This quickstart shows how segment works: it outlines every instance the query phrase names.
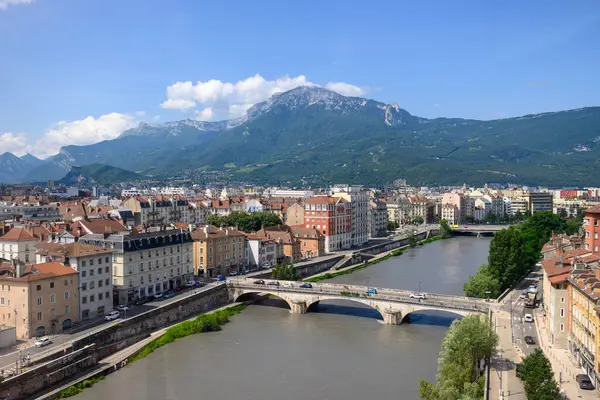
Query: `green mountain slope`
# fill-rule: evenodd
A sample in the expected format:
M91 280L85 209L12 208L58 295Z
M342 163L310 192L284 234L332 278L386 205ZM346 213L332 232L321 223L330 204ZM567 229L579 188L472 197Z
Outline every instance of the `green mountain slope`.
M79 166L74 166L58 183L66 185L89 184L108 185L128 181L143 179L141 175L119 168L107 165L99 164L89 164L91 165Z
M259 183L324 184L334 182L373 184L390 182L398 178L407 178L410 183L422 185L503 182L553 186L600 185L600 174L595 173L600 165L600 107L594 107L488 121L447 118L427 119L414 116L395 105L354 97L346 97L322 88L302 87L273 95L268 101L256 104L240 119L210 123L186 120L157 125L142 124L115 139L88 146L67 146L48 164L35 168L35 174L51 171L63 171L71 166L99 163L159 176L186 170L225 170L234 179Z

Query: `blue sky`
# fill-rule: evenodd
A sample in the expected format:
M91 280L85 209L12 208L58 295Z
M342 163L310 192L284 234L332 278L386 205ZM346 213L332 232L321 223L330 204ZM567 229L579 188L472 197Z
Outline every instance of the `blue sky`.
M250 103L266 99L272 92L307 83L332 87L345 94L358 94L388 103L395 102L413 114L426 117L445 116L490 119L540 112L600 105L600 51L600 1L566 1L382 1L376 2L320 1L288 2L284 1L118 0L0 0L0 150L48 156L67 144L85 144L114 137L140 121L157 122L187 118L222 119L240 115Z

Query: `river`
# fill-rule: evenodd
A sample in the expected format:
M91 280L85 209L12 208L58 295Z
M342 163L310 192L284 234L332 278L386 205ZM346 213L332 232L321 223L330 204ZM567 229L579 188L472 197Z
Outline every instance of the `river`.
M268 300L260 304L250 306L225 326L221 332L201 334L179 340L130 365L76 396L76 400L99 400L109 398L126 398L130 400L184 400L201 398L220 400L311 400L418 399L419 377L434 381L441 341L452 319L450 314L434 312L411 315L410 322L396 327L378 322L379 312L351 302L324 302L305 315L292 315L279 300ZM461 294L464 281L487 259L490 238L458 237L448 240L434 242L355 273L335 278L334 282L417 290L420 282L422 291L432 293Z

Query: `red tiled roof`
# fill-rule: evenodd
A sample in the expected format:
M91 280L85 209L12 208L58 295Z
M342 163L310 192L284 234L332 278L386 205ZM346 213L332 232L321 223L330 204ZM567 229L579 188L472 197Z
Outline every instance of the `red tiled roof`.
M15 272L14 265L6 263L0 264L0 280L23 281L32 281L41 280L54 277L70 275L78 275L77 271L70 267L57 262L50 262L46 263L42 263L33 265L26 265L25 268L24 273L21 277L17 278ZM10 272L10 276L5 273Z
M585 210L586 213L595 214L600 213L600 205L594 205L596 206L589 207L586 209Z
M549 278L549 281L553 284L564 282L569 278L570 274L570 272L569 272L554 276Z
M10 231L0 238L0 240L5 241L34 241L36 240L32 234L24 227L13 227Z

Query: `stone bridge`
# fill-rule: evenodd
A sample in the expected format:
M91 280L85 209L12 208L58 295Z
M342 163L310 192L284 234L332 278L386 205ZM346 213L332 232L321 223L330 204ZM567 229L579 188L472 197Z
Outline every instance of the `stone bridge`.
M378 311L386 324L400 325L406 316L411 313L427 310L445 311L463 316L488 313L490 304L484 300L472 298L439 294L427 294L426 299L421 300L410 297L411 292L403 290L380 288L373 288L378 292L372 295L366 294L369 287L363 286L323 283L312 283L312 288L301 288L299 282L291 282L268 280L266 285L262 284L254 284L252 280L237 279L227 281L227 288L231 301L243 301L247 295L256 294L268 294L273 295L285 301L289 306L291 312L297 314L303 314L310 311L312 305L324 300L344 300L356 302L366 305ZM267 284L277 282L279 286Z
M454 233L470 235L477 235L478 237L484 235L486 236L493 235L501 230L509 227L511 225L489 225L460 225L457 227L453 227L452 230Z

